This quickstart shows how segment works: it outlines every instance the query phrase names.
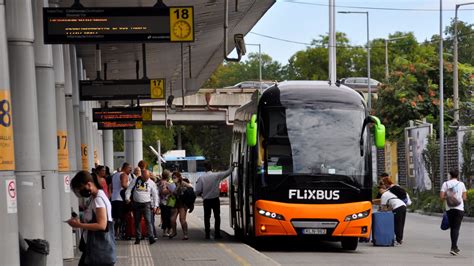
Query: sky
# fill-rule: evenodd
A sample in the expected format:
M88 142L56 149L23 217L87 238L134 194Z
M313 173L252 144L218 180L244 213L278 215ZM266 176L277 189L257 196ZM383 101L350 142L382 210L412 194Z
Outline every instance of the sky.
M245 37L245 42L251 44L261 44L262 53L270 55L273 59L287 65L288 60L295 52L306 49L307 45L284 42L258 35L260 34L301 43L308 43L322 35L326 35L329 30L328 7L329 0L277 0L276 2ZM440 0L336 0L336 11L369 11L369 36L371 40L377 38L385 38L397 31L406 32L413 32L419 42L429 39L435 34L439 34ZM364 45L367 39L366 14L336 14L336 30L346 33L352 45ZM456 4L467 3L473 3L474 0L443 0L443 31L454 17L454 9ZM461 7L458 12L458 19L474 25L474 4ZM247 53L258 52L258 46L248 46ZM385 10L385 8L392 8L404 10ZM368 7L376 9L367 9L363 7ZM421 11L423 10L435 10L433 11ZM405 9L415 9L414 11Z

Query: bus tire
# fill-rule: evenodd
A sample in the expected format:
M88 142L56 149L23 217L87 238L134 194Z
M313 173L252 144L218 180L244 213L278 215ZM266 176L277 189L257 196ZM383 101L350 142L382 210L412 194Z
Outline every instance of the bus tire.
M343 238L341 242L341 245L344 250L356 250L358 245L358 238L356 237L345 237L347 238Z

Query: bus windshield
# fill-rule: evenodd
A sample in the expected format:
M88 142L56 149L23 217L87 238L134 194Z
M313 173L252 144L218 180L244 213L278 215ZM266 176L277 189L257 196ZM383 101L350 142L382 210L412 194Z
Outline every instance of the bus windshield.
M269 175L287 174L334 175L339 175L347 176L358 183L363 185L363 178L366 173L364 157L360 156L360 146L359 141L364 119L364 110L359 108L341 105L323 105L316 104L310 106L268 107L264 109L263 117L266 130L266 156Z

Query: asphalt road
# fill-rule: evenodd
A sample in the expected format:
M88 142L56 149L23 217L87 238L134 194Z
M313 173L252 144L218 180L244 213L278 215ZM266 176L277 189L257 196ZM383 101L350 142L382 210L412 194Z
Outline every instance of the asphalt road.
M449 254L450 244L449 231L440 231L439 226L442 218L409 213L406 220L404 241L403 245L395 247L376 247L369 243L360 243L356 251L343 251L338 242L325 242L294 240L288 239L271 241L264 244L258 251L269 257L281 265L371 265L375 264L390 265L474 265L474 222L463 222L458 245L461 250L461 255L453 256ZM229 226L229 211L226 198L221 198L222 204L221 208L222 230L233 236L233 230ZM195 214L202 220L203 216L202 206L196 206Z

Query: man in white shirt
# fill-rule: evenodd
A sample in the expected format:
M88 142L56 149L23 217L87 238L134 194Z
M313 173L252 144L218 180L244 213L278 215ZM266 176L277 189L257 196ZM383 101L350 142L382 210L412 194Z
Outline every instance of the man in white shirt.
M152 221L151 216L155 215L157 207L159 206L159 196L156 184L150 178L150 174L148 170L144 169L141 174L142 176L134 179L131 183L127 189L125 193L126 202L129 204L133 189L133 202L132 207L134 212L134 216L136 235L136 239L135 244L139 244L141 237L141 220L143 215L147 226L149 242L151 244L155 243L154 233Z
M220 229L220 214L219 185L221 181L231 174L234 166L223 172L212 172L212 166L210 162L206 161L204 165L206 169L206 173L198 178L196 182L196 186L195 193L198 196L202 196L203 200L204 213L205 233L205 238L210 240L210 225L211 209L214 214L215 225L214 227L215 231L214 235L215 239L221 238Z
M126 162L122 164L121 172L116 172L112 177L112 182L110 188L110 192L112 195L111 199L112 205L112 216L114 220L114 225L116 236L120 236L122 238L126 237L125 236L126 218L125 220L126 212L126 206L124 205L123 198L121 194L121 191L126 189L131 181L130 176L131 170L131 166Z
M440 196L441 200L445 200L445 207L448 217L450 229L451 247L450 253L455 256L460 254L460 250L457 245L461 223L463 218L464 212L464 203L463 201L467 199L466 188L463 182L458 180L459 171L457 169L453 169L449 171L450 180L444 182L441 188ZM447 198L451 192L453 197L460 203L456 206L448 206Z

